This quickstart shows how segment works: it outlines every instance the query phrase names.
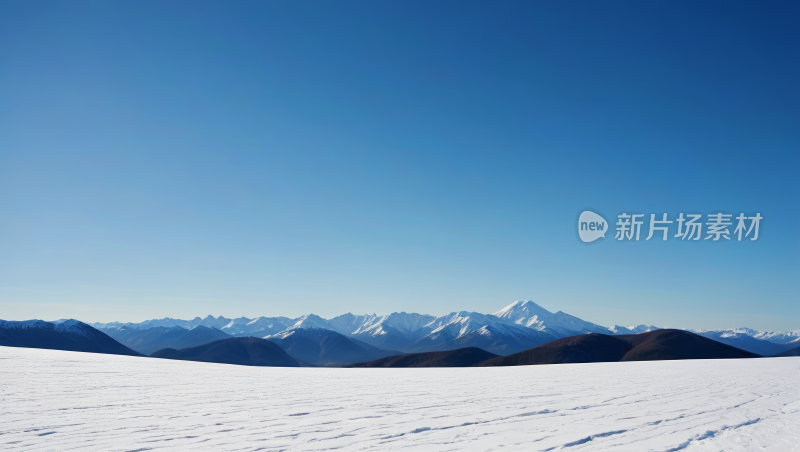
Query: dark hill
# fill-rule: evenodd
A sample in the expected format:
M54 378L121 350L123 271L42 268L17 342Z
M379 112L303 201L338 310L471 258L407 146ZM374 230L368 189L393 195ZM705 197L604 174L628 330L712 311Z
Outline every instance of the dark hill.
M318 366L338 366L369 361L389 356L402 354L398 351L381 349L330 330L318 328L299 328L270 336L266 339L277 344L291 356L299 360Z
M760 356L683 330L663 329L639 334L614 336L592 333L565 338L509 356L497 358L478 364L480 366L504 366L575 363L664 360L701 359L749 358Z
M388 357L368 362L355 364L342 367L363 368L396 368L419 367L469 367L482 362L499 356L476 347L468 347L459 349L447 351L420 353L414 353Z
M678 330L665 329L634 335L616 336L627 339L632 346L632 350L628 351L621 361L677 360L688 359L720 359L751 358L760 357L760 355L753 353L703 337L694 333Z
M69 320L59 323L46 322L41 320L19 321L6 321L0 320L0 346L35 348L97 353L138 356L142 355L118 342L102 332L86 324L76 320Z
M775 355L773 356L777 357L787 357L800 356L800 346L797 347L789 350Z
M179 326L167 327L160 326L141 330L128 327L122 327L103 329L101 330L123 344L145 355L149 355L156 351L166 348L180 349L192 347L231 337L231 336L215 328L203 326L197 326L191 329L187 329Z
M216 341L202 345L179 350L168 348L156 352L150 355L156 358L217 363L256 366L293 367L300 367L300 364L277 345L267 340L251 337L242 337L240 338L230 338Z

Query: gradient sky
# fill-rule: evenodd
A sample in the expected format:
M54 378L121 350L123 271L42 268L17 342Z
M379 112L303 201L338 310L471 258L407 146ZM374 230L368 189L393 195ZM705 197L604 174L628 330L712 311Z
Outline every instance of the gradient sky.
M233 316L414 312L442 315L459 309L490 313L516 300L531 299L554 312L560 310L603 325L649 324L696 328L747 327L772 330L800 329L800 211L800 2L694 2L236 1L8 1L0 2L0 319L75 318L87 321L138 321L160 317ZM764 217L758 242L603 241L587 247L576 240L576 217L589 206L613 221L619 212L759 212Z

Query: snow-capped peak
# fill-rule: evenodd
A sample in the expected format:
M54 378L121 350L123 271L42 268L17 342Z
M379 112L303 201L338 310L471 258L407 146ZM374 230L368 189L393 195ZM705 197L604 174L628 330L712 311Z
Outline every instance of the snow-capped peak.
M316 315L312 314L308 314L301 317L297 319L295 323L287 328L287 331L300 328L320 328L332 330L336 329L326 320Z
M452 339L460 337L480 329L490 327L507 334L514 335L519 332L517 326L505 319L496 316L466 311L452 312L448 315L436 318L423 327L430 330L427 336L435 337L439 334L445 334Z
M586 321L560 311L554 314L534 302L530 301L516 301L491 315L511 321L518 325L523 326L545 332L549 332L561 336L568 336L587 332L608 333L608 328Z

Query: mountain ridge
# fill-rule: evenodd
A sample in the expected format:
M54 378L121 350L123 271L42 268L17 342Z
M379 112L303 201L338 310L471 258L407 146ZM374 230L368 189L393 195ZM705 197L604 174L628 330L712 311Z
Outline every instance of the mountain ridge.
M340 366L362 361L369 361L389 356L401 354L401 351L380 349L332 330L321 328L295 328L263 338L276 344L294 358L313 365L324 366Z
M0 320L0 346L49 349L56 350L112 354L134 356L143 356L142 354L129 348L115 340L103 332L87 324L73 319L56 323L48 322L41 320L15 321Z
M434 348L453 349L468 346L484 347L497 354L510 354L550 340L588 333L613 334L636 334L662 329L652 325L619 326L607 327L581 319L562 311L551 312L535 302L530 300L514 302L491 314L474 313L473 320L464 332L457 327L449 327L442 331L433 331L452 320L453 316L467 311L456 311L440 316L402 312L381 315L348 313L327 319L311 313L297 318L280 317L232 318L208 316L185 320L167 318L150 320L136 324L132 323L111 322L92 326L137 328L141 329L154 325L183 327L189 329L199 326L214 327L234 337L265 337L292 329L313 327L328 329L376 347L407 352L425 352ZM747 328L734 328L725 330L688 330L761 355L788 349L774 344L800 344L800 330L777 332L758 331ZM537 332L523 334L511 326L526 328Z
M179 350L167 348L155 352L149 356L155 358L212 363L254 366L283 367L301 367L300 363L289 355L275 343L263 339L252 337L233 337Z
M124 345L145 355L149 355L158 350L168 348L181 349L201 345L218 340L227 338L231 336L215 328L198 325L191 329L186 329L180 326L167 327L159 326L141 330L123 327L99 329Z

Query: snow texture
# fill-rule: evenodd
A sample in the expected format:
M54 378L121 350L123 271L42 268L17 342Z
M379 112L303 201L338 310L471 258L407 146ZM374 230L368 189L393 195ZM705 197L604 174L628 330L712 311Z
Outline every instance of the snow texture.
M184 450L411 450L640 451L796 451L800 440L800 403L798 399L798 358L612 363L482 368L372 369L284 368L250 367L47 350L0 347L0 450L86 450L117 451L179 449Z

